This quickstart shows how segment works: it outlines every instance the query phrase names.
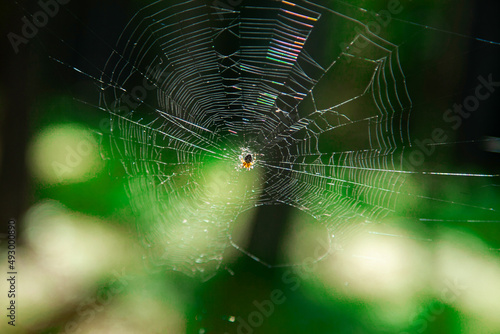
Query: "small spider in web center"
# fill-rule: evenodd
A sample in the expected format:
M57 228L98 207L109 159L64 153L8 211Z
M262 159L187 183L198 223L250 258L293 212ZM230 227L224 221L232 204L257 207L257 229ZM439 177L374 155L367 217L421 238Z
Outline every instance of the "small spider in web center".
M242 167L240 168L245 168L248 170L253 169L254 165L253 167L255 161L252 155L253 154L247 153L244 157L240 155L240 159L242 163L240 166Z

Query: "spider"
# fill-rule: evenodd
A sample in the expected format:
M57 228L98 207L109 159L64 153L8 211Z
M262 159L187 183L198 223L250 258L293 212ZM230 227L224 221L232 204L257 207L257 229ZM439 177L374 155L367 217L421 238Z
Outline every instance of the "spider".
M248 170L253 169L254 167L255 160L251 153L242 153L244 154L240 155L240 160L242 163L240 166L240 168L245 168Z

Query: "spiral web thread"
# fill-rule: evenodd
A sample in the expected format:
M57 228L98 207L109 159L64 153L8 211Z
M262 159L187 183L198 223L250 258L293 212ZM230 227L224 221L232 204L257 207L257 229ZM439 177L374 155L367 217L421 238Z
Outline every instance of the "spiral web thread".
M341 238L363 225L383 219L396 210L398 198L415 196L433 201L447 201L407 192L403 186L408 175L417 173L404 166L405 151L411 148L409 125L412 103L399 59L397 46L373 34L360 22L346 15L307 1L244 1L234 7L218 6L215 2L192 0L172 5L164 1L156 1L137 12L124 29L98 80L101 85L100 108L109 113L111 124L110 140L113 158L120 161L127 175L129 193L144 222L140 230L155 262L194 275L213 271L221 266L225 249L234 247L261 261L233 242L231 232L235 219L247 210L263 204L289 204L310 215L327 228L330 240ZM256 159L255 168L248 172L238 168L241 152L251 152ZM214 178L209 172L212 162L218 165Z

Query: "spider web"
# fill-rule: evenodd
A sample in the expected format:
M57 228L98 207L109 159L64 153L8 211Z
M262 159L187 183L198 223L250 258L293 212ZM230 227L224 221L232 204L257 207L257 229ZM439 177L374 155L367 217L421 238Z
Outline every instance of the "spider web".
M164 1L153 2L137 12L123 30L99 77L92 78L101 86L98 108L110 115L110 133L102 136L108 139L111 150L110 158L119 161L126 175L128 191L140 219L139 230L155 264L165 265L191 275L213 273L223 265L223 253L232 246L268 266L272 266L235 243L231 234L237 217L260 205L286 204L305 212L327 229L330 243L338 242L367 224L382 221L389 215L397 214L399 203L410 198L462 207L473 207L484 219L494 208L411 192L406 185L408 176L492 179L497 175L454 173L443 171L417 171L407 160L413 146L410 131L412 104L397 46L370 32L366 25L350 16L308 1L243 1L232 6L209 1L192 0L172 5ZM255 158L254 170L246 171L240 167L240 154L250 152Z

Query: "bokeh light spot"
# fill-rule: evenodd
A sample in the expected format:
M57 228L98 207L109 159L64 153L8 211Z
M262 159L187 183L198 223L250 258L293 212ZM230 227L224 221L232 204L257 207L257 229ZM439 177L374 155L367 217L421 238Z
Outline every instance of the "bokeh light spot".
M28 154L28 164L33 176L42 183L51 184L62 184L82 182L92 178L102 169L104 163L99 154L99 148L97 140L91 131L80 125L74 124L65 124L49 126L37 134L31 144Z

